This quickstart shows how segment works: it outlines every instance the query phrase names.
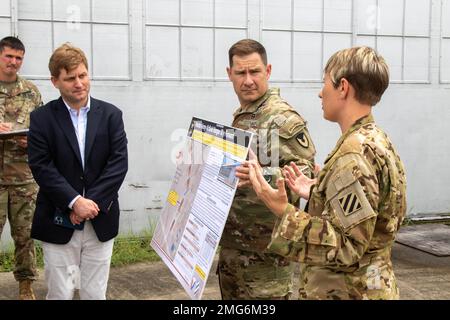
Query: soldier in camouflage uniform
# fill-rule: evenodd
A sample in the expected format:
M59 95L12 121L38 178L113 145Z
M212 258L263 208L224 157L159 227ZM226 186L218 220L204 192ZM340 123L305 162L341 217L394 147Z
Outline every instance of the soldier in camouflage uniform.
M15 262L14 277L19 283L19 299L36 299L30 284L36 279L37 275L34 243L30 236L30 232L36 197L38 187L34 181L28 165L27 148L27 136L15 136L13 137L0 138L0 160L1 164L0 171L0 236L7 219L9 219L11 233L15 246ZM25 49L21 41L14 37L6 37L0 41L0 132L5 133L12 130L28 129L30 120L29 113L42 104L41 96L35 85L17 75L22 63Z
M325 164L316 181L309 179L300 173L294 165L286 170L285 175L289 186L305 198L310 197L304 212L288 204L283 181L278 181L278 191L266 184L256 163L251 163L250 179L257 194L280 219L274 231L269 249L289 259L302 262L299 295L300 299L399 299L399 293L391 261L391 251L395 238L406 212L406 180L403 164L387 135L375 125L371 109L380 99L389 83L389 71L384 59L369 47L357 47L336 52L330 59L325 69L325 84L319 95L322 99L324 118L339 124L343 133L335 148L326 159Z
M229 49L230 66L227 70L241 105L234 114L233 127L255 132L257 136L254 147L257 154L267 156L270 160L259 158L264 169L266 179L271 182L282 176L280 167L292 161L304 167L307 174L311 175L314 165L315 148L307 130L305 121L289 104L280 97L280 90L276 88L268 89L268 83L271 67L267 62L266 49L259 43L249 39L239 41ZM218 266L219 282L223 299L289 299L292 291L294 264L279 255L267 252L266 248L271 239L271 235L276 219L267 207L262 203L244 179L238 187L221 240L221 248ZM295 194L290 200L296 203L299 197Z

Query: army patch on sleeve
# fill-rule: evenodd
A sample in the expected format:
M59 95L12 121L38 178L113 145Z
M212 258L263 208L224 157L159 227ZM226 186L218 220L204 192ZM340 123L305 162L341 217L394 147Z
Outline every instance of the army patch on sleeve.
M354 213L362 208L361 202L360 201L358 197L355 193L350 193L338 199L340 205L345 216L348 216Z
M300 132L297 136L296 138L299 143L302 147L307 148L309 147L309 141L307 137L304 132Z

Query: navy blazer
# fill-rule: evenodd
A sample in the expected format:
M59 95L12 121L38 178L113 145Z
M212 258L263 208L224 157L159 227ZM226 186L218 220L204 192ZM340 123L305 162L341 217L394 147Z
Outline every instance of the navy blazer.
M34 177L40 188L37 197L31 233L32 238L56 244L65 244L69 242L75 230L55 225L53 221L56 208L67 212L69 203L78 195L82 195L85 189L85 197L96 202L100 209L98 216L90 220L99 240L103 242L110 240L118 234L119 224L119 214L118 191L124 179L128 169L127 140L122 117L122 112L116 107L106 102L92 98L87 120L85 151L85 167L83 171L79 148L74 127L68 110L62 99L54 100L35 110L31 113L28 137L28 149L29 165Z

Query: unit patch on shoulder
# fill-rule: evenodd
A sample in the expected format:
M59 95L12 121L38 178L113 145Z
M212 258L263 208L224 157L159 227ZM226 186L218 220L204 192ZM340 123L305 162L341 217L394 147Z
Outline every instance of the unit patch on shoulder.
M299 143L302 147L307 148L309 147L309 141L307 137L303 131L299 133L296 138Z
M362 208L361 202L360 201L358 197L355 193L350 193L338 199L343 212L345 216L348 216L354 213Z

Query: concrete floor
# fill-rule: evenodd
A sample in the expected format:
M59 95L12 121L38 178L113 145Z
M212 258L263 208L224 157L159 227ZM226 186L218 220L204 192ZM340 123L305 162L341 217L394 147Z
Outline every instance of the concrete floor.
M393 263L400 289L401 299L410 300L450 300L450 257L438 257L400 244L396 244L393 251Z
M401 299L410 300L425 300L450 299L450 257L439 257L396 243L393 249L393 263L401 293ZM181 286L162 262L154 263L140 263L123 267L111 268L108 293L108 299L153 300L190 299ZM0 300L17 299L17 285L13 278L12 273L0 273ZM220 294L214 264L202 299L220 299ZM35 284L35 290L38 299L45 299L46 290L43 271L41 270L39 279Z

